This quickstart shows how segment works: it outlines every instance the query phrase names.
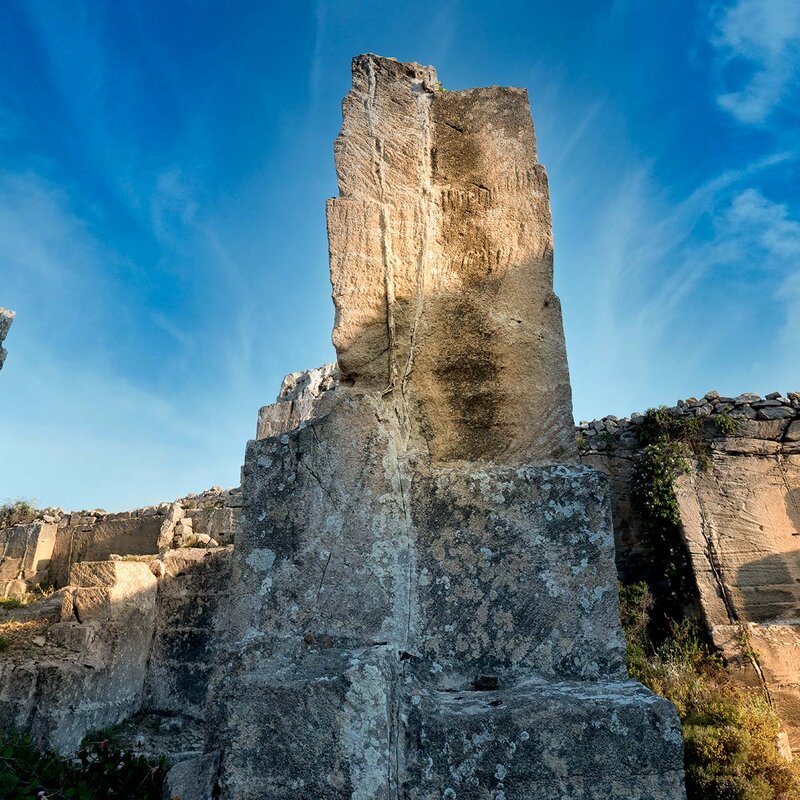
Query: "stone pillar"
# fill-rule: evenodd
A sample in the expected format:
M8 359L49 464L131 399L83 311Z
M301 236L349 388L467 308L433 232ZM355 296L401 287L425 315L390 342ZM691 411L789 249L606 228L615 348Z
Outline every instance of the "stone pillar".
M365 55L353 60L353 88L343 102L343 127L334 147L341 196L327 203L332 288L336 314L333 336L343 381L365 391L398 390L413 432L435 460L484 459L520 462L576 459L576 449L560 303L553 291L553 247L547 175L537 160L536 142L526 90L496 87L455 92L441 91L433 68Z
M335 146L340 194L327 208L340 385L301 427L249 443L243 470L244 522L234 550L229 656L213 693L225 745L219 773L223 799L416 800L440 798L677 800L684 796L680 727L672 706L626 678L607 487L599 472L576 464L570 393L558 299L552 293L552 239L545 172L538 163L526 92L497 88L442 93L432 68L366 55L353 61L353 88L344 101L344 126Z

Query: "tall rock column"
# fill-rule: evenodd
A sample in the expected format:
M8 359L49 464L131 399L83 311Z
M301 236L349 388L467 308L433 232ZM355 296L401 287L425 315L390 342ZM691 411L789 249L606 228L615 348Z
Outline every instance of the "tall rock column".
M518 462L576 458L569 382L559 301L553 292L553 249L547 175L536 159L536 143L526 90L498 87L457 92L439 91L433 68L366 56L354 60L353 88L343 102L343 127L335 145L340 197L327 203L331 272L336 318L333 335L343 380L364 391L396 390L406 405L412 428L434 460L489 459Z
M235 546L228 660L212 693L222 732L208 747L224 742L219 779L223 799L412 800L440 798L676 800L683 797L681 733L673 707L627 679L618 610L608 492L600 472L576 464L569 384L559 304L552 292L552 239L546 176L538 162L527 96L522 90L495 88L442 93L433 69L366 54L353 61L353 89L344 100L344 124L335 147L340 195L327 205L339 385L300 427L249 443L243 470L244 524Z

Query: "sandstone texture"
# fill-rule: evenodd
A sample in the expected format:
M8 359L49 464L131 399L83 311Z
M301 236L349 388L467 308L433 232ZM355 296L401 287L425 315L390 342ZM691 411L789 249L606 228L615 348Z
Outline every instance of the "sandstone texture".
M0 369L2 369L5 359L7 355L7 351L3 348L2 344L6 337L16 313L8 309L0 307Z
M547 175L539 163L527 92L522 89L492 87L456 92L440 91L434 68L363 55L354 60L352 89L343 101L343 126L334 146L340 197L328 201L328 226L332 288L336 315L333 335L343 382L365 391L398 390L412 432L436 460L489 459L523 462L573 459L575 455L570 389L559 300L553 292L553 247Z
M716 645L722 649L740 680L762 688L783 720L792 750L800 752L800 393L772 394L765 398L750 393L729 399L711 391L701 399L690 398L667 410L672 416L702 420L701 435L708 449L708 465L698 466L677 480L676 489L684 539L691 558L692 573L699 595L703 618ZM643 416L635 414L626 419L607 418L578 426L583 461L609 474L615 500L614 515L620 573L633 580L647 555L642 546L639 523L630 500L633 469L638 450L635 431ZM720 430L720 416L737 420L736 430L725 435Z

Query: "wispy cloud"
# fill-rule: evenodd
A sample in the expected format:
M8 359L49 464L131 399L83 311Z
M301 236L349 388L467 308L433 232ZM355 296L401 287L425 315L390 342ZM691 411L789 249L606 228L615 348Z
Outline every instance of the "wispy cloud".
M671 197L656 183L651 166L630 162L624 178L607 188L591 215L580 220L581 243L561 247L561 258L569 260L570 281L562 292L565 305L578 414L622 413L713 388L733 391L787 389L776 382L785 382L800 331L800 223L788 206L770 199L759 187L770 168L786 162L787 155L780 154L713 177L681 199ZM742 356L757 340L744 335L764 312L769 307L768 347L757 363ZM724 351L725 341L731 342L738 357Z
M796 94L800 80L800 4L795 0L736 0L731 4L715 7L716 19L711 38L718 60L723 88L717 98L718 104L740 122L747 124L760 124L766 121L775 109L787 102L796 102Z

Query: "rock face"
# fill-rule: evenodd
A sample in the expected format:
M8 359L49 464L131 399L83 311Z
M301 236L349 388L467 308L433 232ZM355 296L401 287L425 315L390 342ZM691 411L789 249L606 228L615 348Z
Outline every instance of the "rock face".
M66 754L74 752L87 733L125 722L119 739L137 751L178 761L202 755L206 709L206 695L212 671L219 662L227 612L231 547L179 549L138 561L79 562L72 567L68 585L47 599L16 610L0 611L0 632L11 645L0 656L0 727L18 727L30 733L41 747Z
M362 391L395 391L403 400L414 447L428 449L435 461L483 459L523 462L574 459L570 389L559 300L553 293L553 249L547 175L539 163L526 90L496 87L455 92L439 91L434 69L365 55L353 60L353 88L343 101L343 127L334 145L340 196L327 202L331 277L336 315L333 335L343 382ZM543 420L541 426L528 424L533 417Z
M37 519L29 524L0 528L0 595L22 596L36 587L49 586L59 589L68 583L72 567L79 562L107 560L111 558L163 553L173 548L226 545L232 543L240 523L241 493L239 489L224 490L214 487L205 492L181 498L173 502L117 513L107 513L101 509L67 512L57 509L49 509L37 513Z
M25 727L42 746L70 753L89 730L121 723L121 739L140 752L169 755L168 796L185 800L529 800L680 800L684 797L681 730L673 706L627 678L619 617L608 487L600 471L578 463L559 304L552 292L552 241L546 175L537 158L526 92L502 87L443 93L432 68L367 55L356 58L336 153L340 195L327 206L338 364L287 376L276 403L260 411L256 439L247 446L241 493L216 491L126 514L51 511L36 521L1 532L0 573L20 594L50 580L61 587L52 598L22 609L0 610L0 630L11 642L0 663L0 725Z
M710 391L703 399L688 398L666 412L676 417L702 419L700 435L709 452L706 468L695 468L677 480L676 489L683 532L704 619L713 640L723 651L740 680L764 689L784 723L792 750L800 752L800 393L772 394L765 399L751 393L728 399ZM636 579L637 567L648 556L642 551L638 520L630 501L633 467L638 452L634 432L642 417L636 415L624 420L606 419L578 426L582 439L582 461L608 473L615 498L615 523L620 572Z
M526 92L499 88L442 93L432 68L367 55L356 58L336 153L340 197L328 203L328 221L340 385L306 406L268 412L266 436L248 444L243 471L243 522L233 554L228 650L209 697L213 725L203 764L219 763L218 792L228 800L501 798L674 800L684 796L680 726L672 706L626 678L607 487L600 473L577 464L559 305L552 292L552 244L545 172L537 161Z
M2 369L7 353L7 352L2 346L15 316L15 313L5 308L0 307L0 369Z
M307 420L326 414L326 404L332 400L331 392L338 383L338 366L334 364L326 364L321 367L305 371L291 373L285 376L278 395L276 403L262 407L259 411L256 435L256 439L266 438L295 429Z
M0 610L0 634L8 648L0 652L0 728L15 726L27 730L41 747L65 753L75 752L86 733L121 723L120 741L132 749L183 764L202 759L188 771L199 776L210 762L203 758L208 686L221 658L230 581L232 547L217 544L231 540L238 526L241 492L215 489L130 513L108 514L100 510L70 513L50 508L31 523L0 529L0 594L26 598L32 592L43 598L20 609Z

